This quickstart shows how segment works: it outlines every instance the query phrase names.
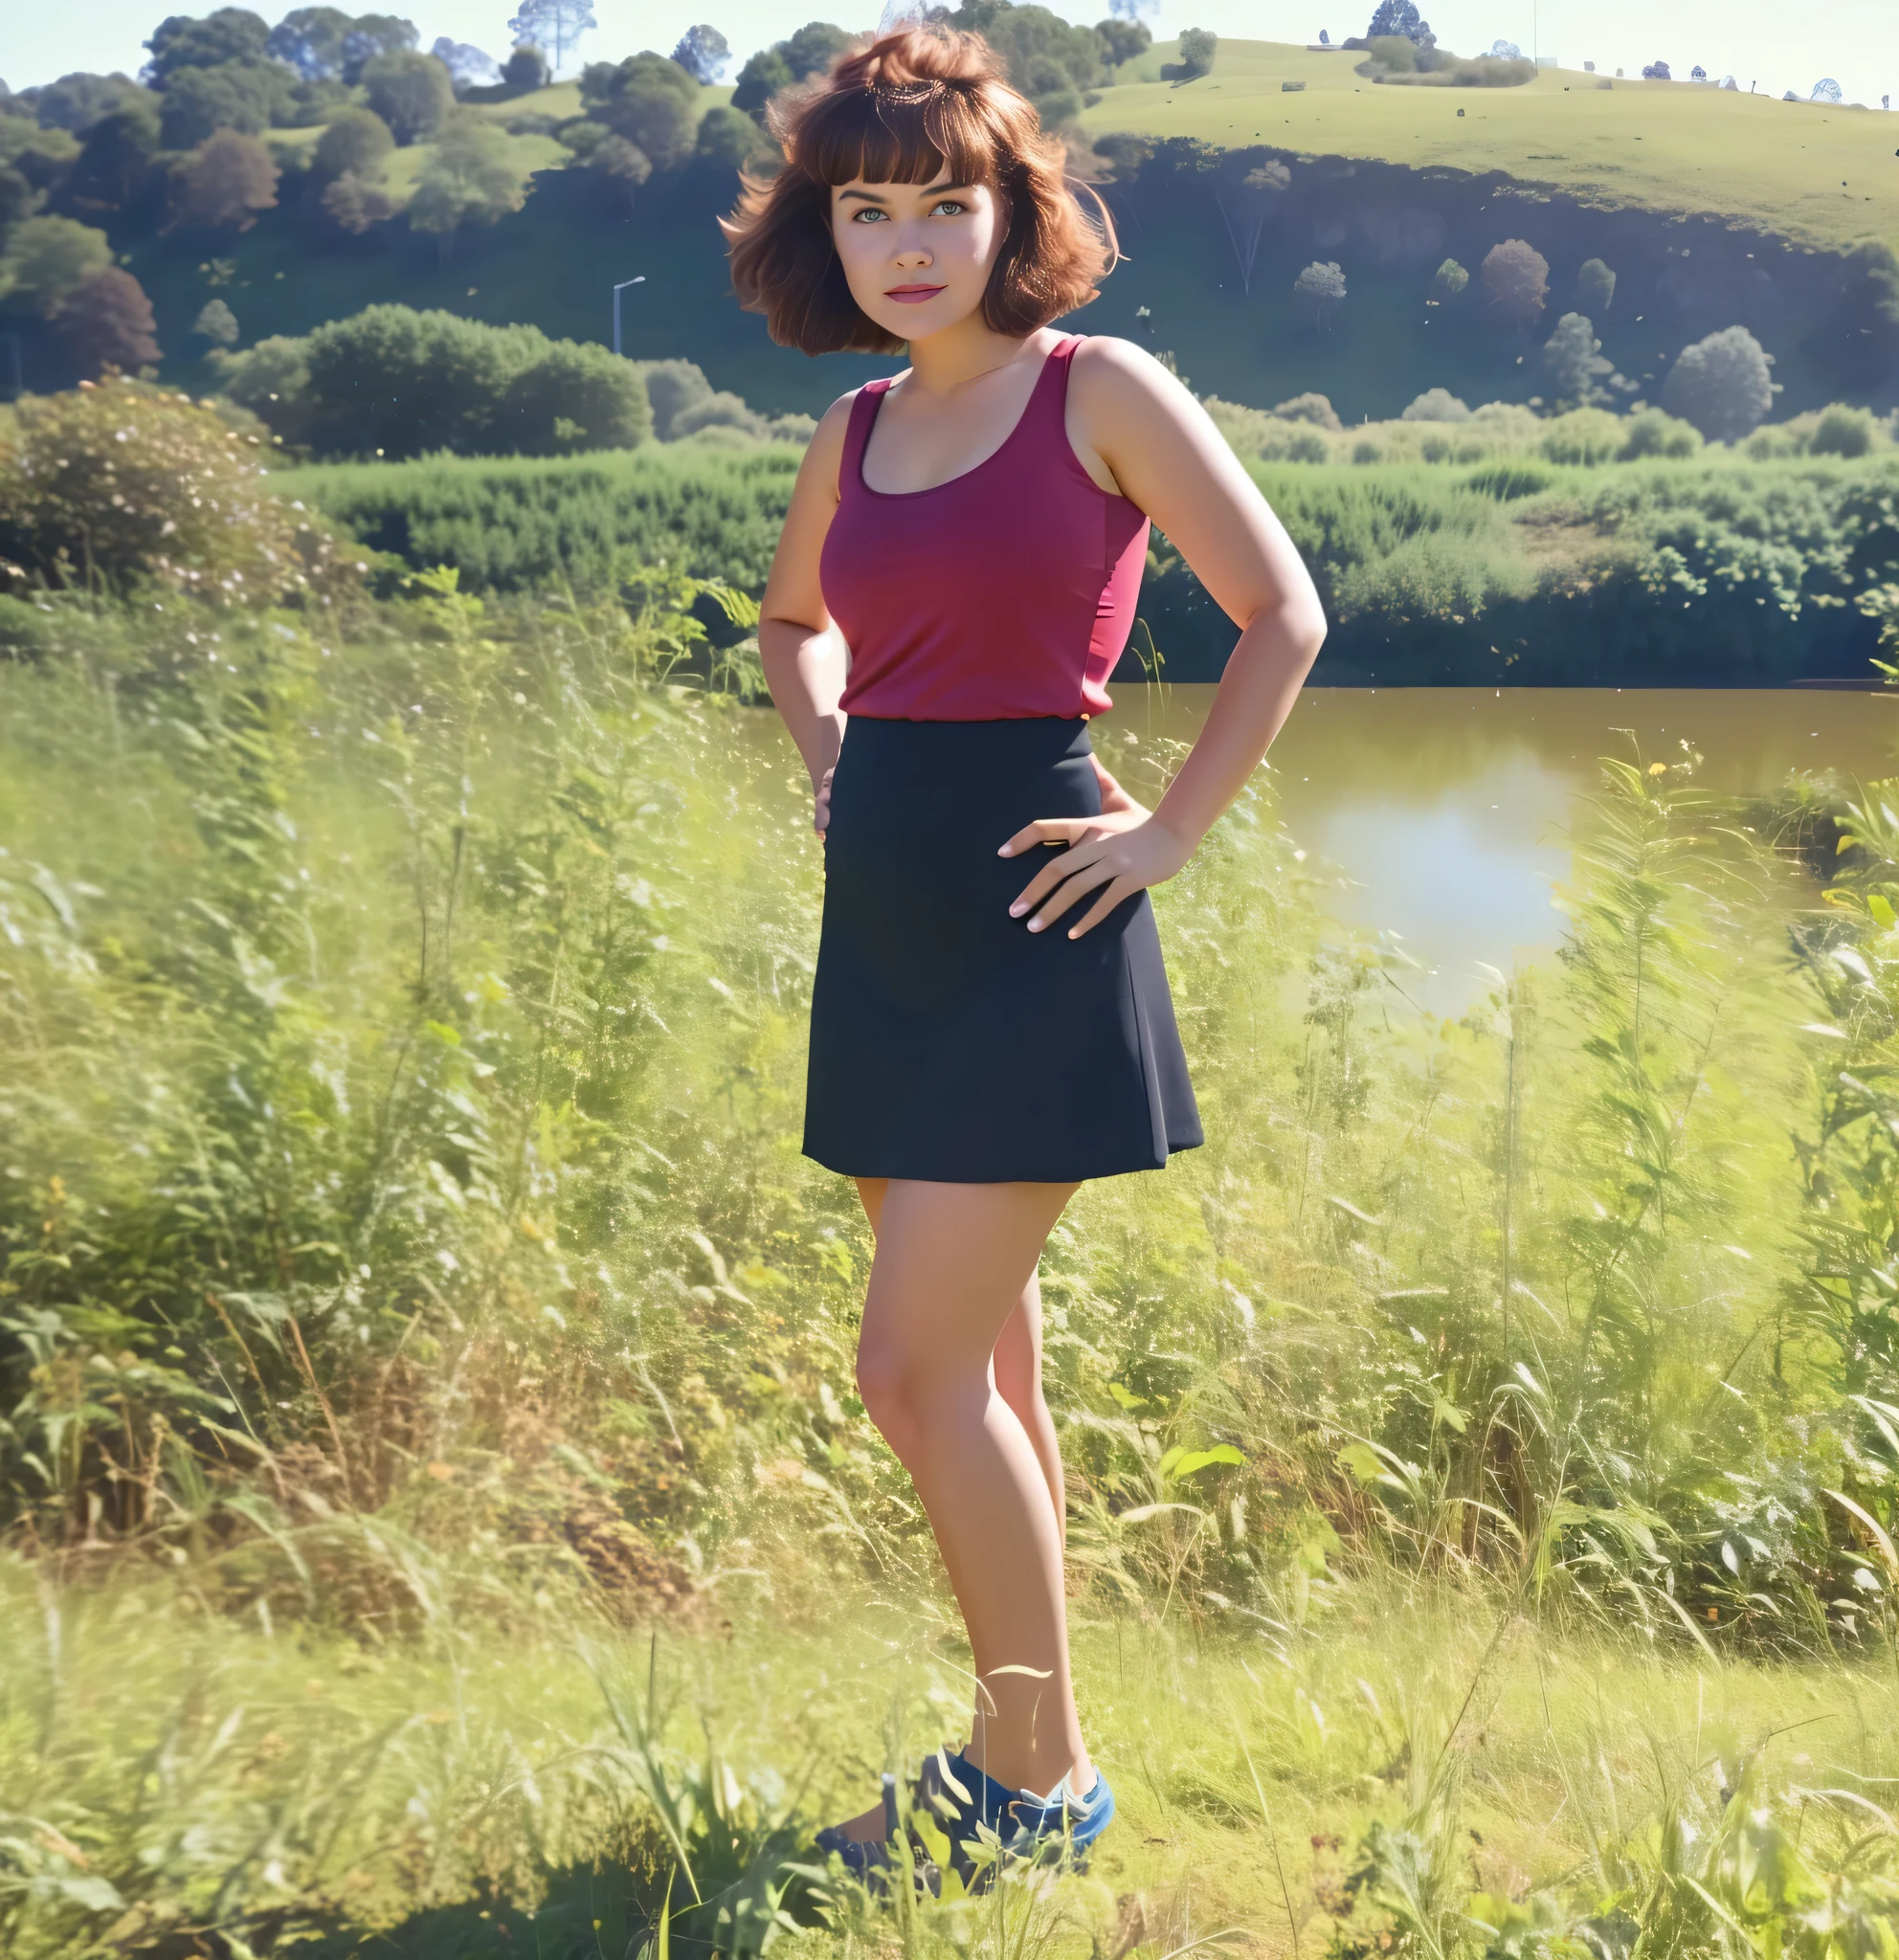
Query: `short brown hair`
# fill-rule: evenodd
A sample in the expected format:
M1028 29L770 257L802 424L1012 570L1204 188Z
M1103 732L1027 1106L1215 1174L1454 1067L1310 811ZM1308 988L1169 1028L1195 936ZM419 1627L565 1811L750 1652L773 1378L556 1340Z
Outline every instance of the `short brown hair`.
M926 184L946 167L956 183L995 187L1008 202L1009 228L984 296L983 318L995 332L1023 337L1097 296L1099 282L1119 256L1112 223L1097 196L1099 229L1085 219L1063 173L1064 145L1042 132L1034 107L1003 79L996 57L980 36L945 28L913 26L884 35L842 56L822 82L773 101L768 115L787 161L773 179L748 177L726 232L734 287L745 308L765 314L772 340L815 354L833 351L894 352L905 343L870 321L851 296L832 234L831 188L853 180Z

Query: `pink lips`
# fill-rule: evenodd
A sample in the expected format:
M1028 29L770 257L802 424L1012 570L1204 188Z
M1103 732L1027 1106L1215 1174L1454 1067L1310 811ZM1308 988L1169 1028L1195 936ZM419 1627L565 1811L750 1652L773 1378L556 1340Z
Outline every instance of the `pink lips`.
M908 285L886 290L886 297L904 303L921 303L935 297L947 288L942 285Z

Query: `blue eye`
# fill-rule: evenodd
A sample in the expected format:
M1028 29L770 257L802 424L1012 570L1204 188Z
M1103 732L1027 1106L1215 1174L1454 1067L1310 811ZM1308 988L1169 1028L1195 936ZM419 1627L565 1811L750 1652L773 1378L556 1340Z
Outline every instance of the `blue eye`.
M930 215L946 212L952 214L962 214L967 207L957 200L944 199L931 209Z

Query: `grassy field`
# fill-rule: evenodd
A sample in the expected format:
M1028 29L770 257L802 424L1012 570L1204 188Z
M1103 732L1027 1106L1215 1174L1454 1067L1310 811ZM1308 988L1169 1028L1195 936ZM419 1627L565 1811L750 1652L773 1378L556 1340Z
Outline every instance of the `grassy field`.
M0 1945L26 1960L352 1951L615 1960L666 1895L765 1883L788 1846L961 1722L961 1651L914 1498L853 1393L851 1357L871 1243L848 1188L798 1155L805 1020L821 880L802 777L742 640L711 661L681 574L648 565L611 601L475 602L443 577L341 613L48 604L27 657L0 666ZM1562 958L1505 974L1454 1022L1412 1008L1402 943L1328 921L1329 866L1288 834L1264 768L1156 905L1209 1140L1159 1176L1099 1181L1071 1205L1043 1259L1051 1395L1062 1424L1084 1710L1127 1812L1095 1874L909 1918L840 1899L827 1927L771 1925L790 1954L1168 1955L1203 1939L1292 1960L1886 1960L1891 1954L1899 1338L1887 1265L1899 1189L1887 1095L1899 1016L1899 790L1807 771L1717 802L1687 748L1611 759L1575 823ZM1179 755L1109 722L1096 737L1136 793L1155 794Z
M867 1591L835 1602L831 1622L775 1612L759 1574L720 1587L721 1632L676 1622L632 1636L563 1592L537 1609L523 1592L511 1625L444 1612L419 1636L392 1644L206 1617L176 1581L133 1578L66 1592L52 1610L18 1563L0 1564L0 1631L11 1659L0 1695L0 1770L9 1804L35 1820L40 1900L0 1915L16 1960L147 1950L193 1927L235 1931L256 1953L620 1960L673 1877L679 1905L736 1876L785 1825L854 1810L884 1766L912 1762L961 1723L963 1655L929 1618ZM1320 1633L1212 1636L1191 1605L1143 1619L1076 1612L1076 1661L1083 1714L1119 1810L1089 1874L902 1921L847 1904L832 1928L779 1929L777 1954L1161 1955L1201 1940L1262 1960L1319 1952L1559 1953L1609 1925L1676 1955L1763 1952L1778 1917L1803 1954L1881 1954L1877 1921L1899 1894L1879 1884L1882 1815L1899 1769L1899 1696L1889 1668L1726 1663L1614 1641L1554 1638L1494 1599L1385 1579L1336 1588ZM1834 1905L1837 1949L1797 1923ZM659 1826L661 1792L683 1825L677 1849Z
M1213 72L1184 84L1158 80L1160 50L1144 60L1154 79L1121 81L1083 115L1085 129L1195 138L1228 148L1262 142L1308 155L1375 158L1419 168L1497 171L1591 202L1667 212L1714 212L1747 228L1780 233L1806 243L1839 250L1867 238L1899 241L1899 123L1875 110L1782 101L1700 84L1614 79L1576 69L1546 70L1523 87L1480 89L1375 85L1353 71L1361 56L1269 42L1222 39Z

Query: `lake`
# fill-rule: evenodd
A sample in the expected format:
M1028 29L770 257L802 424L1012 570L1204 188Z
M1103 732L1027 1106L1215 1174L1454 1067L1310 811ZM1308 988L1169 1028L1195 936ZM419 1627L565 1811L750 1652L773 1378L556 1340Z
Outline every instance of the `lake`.
M1508 973L1514 960L1548 958L1567 924L1551 905L1552 886L1570 877L1569 831L1576 801L1599 786L1598 756L1675 762L1685 741L1705 757L1696 780L1721 793L1767 791L1794 768L1829 768L1861 781L1899 772L1899 690L1377 689L1307 687L1267 757L1285 827L1334 882L1327 909L1354 927L1390 930L1427 971L1406 982L1406 993L1436 1014L1456 1015L1495 983L1476 967L1481 960ZM1095 746L1119 774L1133 734L1137 749L1196 735L1217 691L1213 685L1116 685L1114 713L1096 724Z

